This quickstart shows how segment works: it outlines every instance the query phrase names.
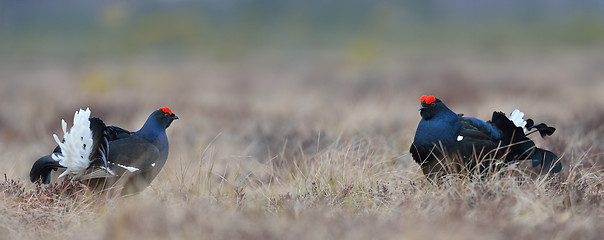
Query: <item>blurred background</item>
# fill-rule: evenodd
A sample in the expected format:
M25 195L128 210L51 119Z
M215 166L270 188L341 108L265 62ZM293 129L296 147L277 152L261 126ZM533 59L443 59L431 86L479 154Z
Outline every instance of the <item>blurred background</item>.
M60 133L60 119L70 120L75 109L88 107L108 124L135 130L141 126L149 113L161 106L169 106L181 118L167 131L172 145L170 158L174 161L201 161L204 149L211 145L219 162L236 162L244 168L249 164L262 163L274 157L316 153L337 140L347 140L362 136L381 139L398 156L402 166L413 166L407 151L418 121L417 102L421 95L434 94L456 112L487 119L494 109L509 112L518 107L537 121L550 123L560 130L546 145L560 153L572 151L566 142L594 134L581 148L590 149L598 160L604 151L601 125L604 113L604 2L594 0L561 1L556 0L408 1L351 0L347 1L242 0L80 1L0 0L0 168L11 177L25 179L33 161L55 148L51 133ZM585 131L564 130L578 121L586 127Z

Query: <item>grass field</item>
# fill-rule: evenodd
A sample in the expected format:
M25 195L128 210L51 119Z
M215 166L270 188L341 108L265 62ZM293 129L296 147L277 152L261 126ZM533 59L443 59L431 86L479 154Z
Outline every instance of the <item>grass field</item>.
M51 61L3 60L0 65L3 79L0 83L0 173L5 175L0 186L0 239L470 239L601 239L604 235L603 173L604 133L604 57L596 51L578 48L555 51L517 51L504 54L488 54L466 51L425 54L407 50L370 58L338 52L311 53L297 57L262 55L231 61L210 60L202 58L179 59L172 62L153 58ZM442 99L454 111L487 120L494 110L509 112L519 107L528 117L557 127L556 134L544 140L533 138L541 146L561 155L564 168L561 174L550 178L530 176L519 178L502 175L475 182L452 178L439 186L427 183L408 152L420 116L417 110L419 96L430 93ZM28 173L33 161L55 148L51 133L60 133L60 119L71 120L75 109L90 107L93 114L109 124L136 131L149 113L161 106L168 106L180 117L168 130L170 153L166 166L148 189L136 196L110 199L90 192L77 184L63 183L39 187L29 182Z

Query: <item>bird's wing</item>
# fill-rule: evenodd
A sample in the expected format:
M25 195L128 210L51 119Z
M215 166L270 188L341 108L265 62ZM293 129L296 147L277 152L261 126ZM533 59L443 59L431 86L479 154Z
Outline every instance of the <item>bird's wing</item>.
M147 140L137 136L128 137L113 141L110 144L110 152L108 158L108 160L112 166L109 167L119 172L121 170L127 170L131 172L139 171L144 172L153 167L160 160L160 153L158 148Z
M463 126L464 122L467 126L471 126L476 129L487 135L491 139L496 140L501 138L502 136L502 131L490 123L489 122L485 122L479 119L472 117L460 117L460 121L461 121Z
M459 151L463 158L467 159L471 157L481 157L497 147L499 143L498 139L492 137L495 135L500 135L496 128L487 123L475 118L465 117L460 117L461 126L459 136L456 138L459 143Z
M109 142L109 151L107 157L107 169L102 164L98 163L93 166L91 166L87 174L78 178L81 180L95 178L99 178L118 177L128 173L136 174L145 172L154 167L159 160L160 156L158 148L147 140L137 136L131 136Z

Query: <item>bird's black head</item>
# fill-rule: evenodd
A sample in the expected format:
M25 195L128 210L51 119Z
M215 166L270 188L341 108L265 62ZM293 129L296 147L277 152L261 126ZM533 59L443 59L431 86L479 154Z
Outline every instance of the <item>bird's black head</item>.
M168 107L162 107L152 113L152 117L156 118L155 119L162 127L167 128L169 127L173 120L178 119L179 119L178 116L173 113L172 112Z
M431 95L429 96L423 95L420 100L421 105L419 109L421 117L425 120L429 120L430 119L436 115L444 109L448 109L441 100Z

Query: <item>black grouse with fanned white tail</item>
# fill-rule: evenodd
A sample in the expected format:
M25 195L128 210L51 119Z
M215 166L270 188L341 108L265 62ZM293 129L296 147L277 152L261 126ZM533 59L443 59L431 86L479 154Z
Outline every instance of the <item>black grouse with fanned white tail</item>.
M562 166L558 157L552 152L536 147L535 143L526 136L538 131L542 137L553 134L556 129L543 123L535 125L532 119L523 120L524 113L516 110L508 116L501 112L493 112L492 119L486 122L472 117L465 117L461 114L457 114L450 110L441 100L434 97L423 95L420 100L420 114L422 118L419 123L410 150L413 158L421 167L424 174L430 177L436 177L448 173L463 173L476 172L483 173L487 170L495 170L515 164L522 160L532 160L532 167L540 167L540 174L561 172Z
M30 172L30 178L32 182L40 181L45 184L50 183L51 171L59 169L66 169L59 177L60 178L67 175L95 190L103 190L118 186L122 189L121 194L130 194L140 192L150 184L164 166L168 156L169 148L166 130L174 120L179 118L168 108L162 107L152 113L139 131L133 132L114 126L106 126L99 118L91 118L89 109L77 111L74 116L73 126L68 132L66 122L62 121L64 137L60 141L57 135L52 135L59 145L54 150L52 154L42 157L35 162Z

